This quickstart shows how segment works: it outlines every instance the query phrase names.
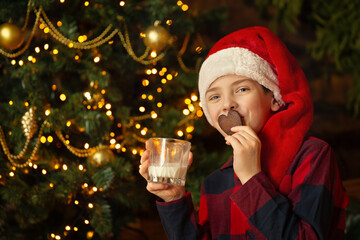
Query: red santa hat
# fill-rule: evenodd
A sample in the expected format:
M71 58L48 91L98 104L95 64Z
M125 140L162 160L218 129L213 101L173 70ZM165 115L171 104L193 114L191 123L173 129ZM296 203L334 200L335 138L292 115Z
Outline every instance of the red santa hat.
M210 124L213 125L208 111L205 94L210 85L218 78L225 75L232 74L248 77L256 81L273 92L275 98L280 104L285 106L283 110L271 116L259 134L262 144L262 154L261 156L262 168L268 175L274 184L279 185L281 180L302 143L305 135L309 129L312 123L313 111L312 101L306 77L297 62L280 39L268 29L263 27L250 27L232 33L219 40L210 51L202 65L199 74L199 80L198 84L199 88L200 98L204 113Z

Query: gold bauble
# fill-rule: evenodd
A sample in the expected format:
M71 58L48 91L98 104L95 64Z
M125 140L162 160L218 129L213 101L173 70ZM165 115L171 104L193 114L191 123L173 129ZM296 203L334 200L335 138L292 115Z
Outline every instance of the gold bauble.
M114 160L115 158L114 153L108 148L103 148L105 149L101 149L95 152L88 157L88 162L92 165L96 167L99 167L104 165Z
M7 49L12 50L16 49L16 48L20 47L24 40L24 33L17 25L10 23L5 23L1 25L0 26L0 46Z
M148 27L145 31L144 44L151 49L156 51L158 52L162 50L166 47L169 42L170 36L169 32L163 27L159 25L154 26L156 25Z

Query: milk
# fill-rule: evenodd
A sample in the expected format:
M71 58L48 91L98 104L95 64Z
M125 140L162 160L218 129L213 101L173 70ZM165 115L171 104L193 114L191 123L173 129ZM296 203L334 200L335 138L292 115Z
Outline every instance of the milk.
M175 166L149 166L148 170L149 176L149 180L153 182L158 182L171 184L176 185L185 185L185 181L187 169L187 167Z

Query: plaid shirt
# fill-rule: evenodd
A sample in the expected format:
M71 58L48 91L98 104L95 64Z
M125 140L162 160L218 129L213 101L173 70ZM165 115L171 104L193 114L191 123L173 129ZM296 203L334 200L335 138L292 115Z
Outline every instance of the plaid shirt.
M234 173L231 159L222 167L206 178L202 186L202 192L199 211L199 221L196 220L195 213L190 193L188 191L185 197L179 200L168 203L158 201L157 206L163 225L169 239L173 240L202 239L224 239L228 240L251 239L344 239L345 215L345 210L349 200L342 186L333 152L327 143L311 137L304 142L286 174L278 187L274 186L263 172L256 175L243 185Z

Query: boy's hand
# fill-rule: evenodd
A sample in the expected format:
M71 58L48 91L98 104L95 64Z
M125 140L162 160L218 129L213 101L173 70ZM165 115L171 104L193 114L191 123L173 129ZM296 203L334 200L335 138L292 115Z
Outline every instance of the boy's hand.
M244 184L252 177L261 171L260 155L261 151L261 142L256 133L248 126L237 126L230 129L235 132L232 136L225 136L226 144L231 145L233 149L233 156L234 154L233 165L234 171L238 177L242 184Z
M166 202L174 201L179 199L183 197L185 194L185 187L183 186L177 186L160 183L155 183L151 182L147 181L147 187L146 187L149 192L157 196L162 199ZM150 151L148 148L148 142L146 142L145 147L146 145L146 149L142 155L141 159L140 164L139 172L146 181L148 178L148 169L150 161L149 159ZM188 169L192 163L193 154L190 151Z

